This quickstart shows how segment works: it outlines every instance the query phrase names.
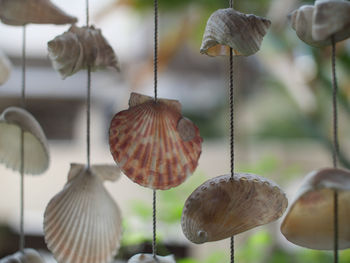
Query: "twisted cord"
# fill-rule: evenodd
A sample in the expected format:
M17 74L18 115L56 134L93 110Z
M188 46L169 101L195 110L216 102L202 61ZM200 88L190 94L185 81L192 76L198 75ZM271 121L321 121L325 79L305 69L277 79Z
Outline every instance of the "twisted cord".
M24 24L22 34L22 85L21 102L21 107L24 108L26 107L26 27Z
M91 116L91 70L90 66L88 66L87 73L87 115L87 132L86 137L87 143L86 141L87 149L87 166L89 170L90 168L90 162L91 156L90 158L91 152L90 154L91 142L90 136Z
M153 190L153 231L152 248L152 253L155 260L156 258L156 190Z
M333 140L334 144L332 156L334 169L337 167L337 162L339 154L339 150L338 129L338 124L337 101L337 94L338 88L336 74L336 45L334 35L331 37L332 43L332 72L333 104ZM338 263L338 234L339 230L338 219L338 194L336 190L334 190L334 263Z
M154 0L154 94L155 102L157 102L158 97L157 99L158 93L157 95L158 77L158 0Z
M86 26L89 27L89 18L90 20L89 13L89 0L86 0Z

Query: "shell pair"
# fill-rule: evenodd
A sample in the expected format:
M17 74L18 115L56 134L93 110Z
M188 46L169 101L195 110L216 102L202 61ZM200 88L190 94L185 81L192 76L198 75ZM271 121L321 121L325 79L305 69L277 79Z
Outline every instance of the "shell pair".
M78 21L76 18L69 15L64 12L48 0L0 0L0 18L2 22L9 25L13 25L17 26L31 23L38 24L72 24Z
M206 54L210 56L216 56L229 55L229 49L232 48L234 55L239 55L248 56L257 52L260 48L261 43L271 23L270 21L264 18L253 15L247 15L239 12L231 8L226 9L219 9L211 15L207 23L200 51L202 54Z
M68 181L62 190L52 198L46 208L44 216L44 224L45 240L49 249L59 263L108 263L116 253L120 245L121 235L121 214L117 205L110 195L103 186L103 180L115 180L119 177L120 171L115 165L93 165L89 171L83 164L72 164L68 177Z
M276 220L281 217L287 207L288 202L283 192L278 185L271 181L262 177L252 174L247 174L235 173L232 180L231 175L224 175L213 178L207 181L197 188L186 200L182 216L181 223L183 232L190 241L197 244L225 239L243 232L258 226L266 224Z
M0 162L5 164L7 167L17 171L21 171L21 133L23 130L24 164L24 173L36 175L45 172L49 165L49 151L47 139L40 125L32 115L27 111L21 108L15 107L9 107L0 115Z
M175 259L173 255L166 256L164 257L160 256L156 256L157 259L155 260L152 254L138 254L136 255L135 255L127 261L129 262L127 263L176 263Z
M94 26L86 27L78 27L73 25L68 31L48 42L48 46L49 56L52 62L54 69L58 71L61 74L62 78L72 75L80 70L90 67L92 71L94 71L100 68L112 67L119 71L119 67L117 58L112 48L102 34L100 29L96 29Z
M338 192L338 224L339 228L338 233L339 249L350 248L350 227L349 223L350 213L350 172L340 169L328 168L317 171L313 171L305 178L304 182L298 192L295 200L292 204L281 226L281 231L286 238L293 243L307 248L325 250L330 250L334 248L334 192Z
M41 257L38 252L33 249L27 249L29 248L25 249L24 249L23 253L20 251L19 251L12 255L6 257L0 260L0 263L43 263L45 262Z
M331 44L331 38L333 35L336 42L341 41L350 37L350 2L339 0L317 0L314 5L307 5L303 6L291 13L290 15L292 26L299 38L306 43L312 46L319 47L329 45Z
M111 122L109 132L109 141L111 154L123 173L136 183L149 188L165 190L180 184L189 176L193 173L197 166L199 157L201 153L201 147L202 139L199 134L199 129L189 120L183 117L181 113L181 104L175 100L159 99L156 101L151 97L135 93L132 93L129 102L129 109L120 112L115 115Z

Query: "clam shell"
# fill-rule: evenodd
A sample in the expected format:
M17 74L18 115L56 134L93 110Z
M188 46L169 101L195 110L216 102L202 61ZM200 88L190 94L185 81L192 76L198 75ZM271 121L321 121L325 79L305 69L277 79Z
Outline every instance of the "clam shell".
M200 137L198 128L190 121L186 119L184 122L181 113L181 105L178 101L172 100L158 99L156 103L152 97L144 96L136 93L132 93L130 98L129 109L122 111L115 115L111 122L109 133L109 139L110 149L114 159L123 172L132 180L140 185L154 189L168 189L176 186L180 184L189 176L193 173L197 166L199 157L201 153L201 148L202 138Z
M48 143L44 133L40 125L32 115L26 110L16 107L9 107L4 111L0 117L0 162L5 164L7 167L20 172L21 166L21 128L24 132L24 173L29 174L40 174L47 170L49 163L49 154Z
M253 174L244 174L236 173L231 181L231 175L224 175L210 179L197 188L186 200L182 216L181 223L183 232L187 238L192 242L198 244L206 242L221 240L243 232L258 226L266 224L276 220L281 217L285 210L288 202L283 192L278 185L269 180Z
M72 24L78 21L76 18L69 15L64 12L48 0L0 0L0 18L3 23L10 25L24 25L29 23L40 24Z
M350 172L340 169L328 168L312 172L306 177L302 186L297 193L295 201L291 205L287 214L281 226L281 232L289 241L297 245L313 249L330 250L334 248L334 231L333 227L334 217L334 190L338 191L338 199L339 249L350 248L350 227L349 223L350 213Z
M71 179L68 181L63 190L54 196L49 203L45 211L44 218L44 224L45 240L49 249L59 263L105 263L110 262L112 258L116 253L120 245L121 233L121 214L117 205L104 187L101 180L91 171L74 169L78 174L74 175L71 170Z
M121 171L120 170L115 164L97 164L99 165L93 164L95 165L91 165L91 169L92 173L96 175L103 181L107 180L110 181L116 181L120 176ZM68 181L70 181L74 176L80 174L85 168L86 170L86 166L85 164L75 163L71 163L71 168L68 175Z
M49 56L52 62L54 69L58 71L63 78L72 75L82 69L86 69L89 65L92 71L102 68L111 67L119 71L119 66L117 58L112 48L104 37L103 37L100 29L95 29L94 26L86 27L78 27L74 25L68 31L48 42L48 46Z
M11 71L11 63L8 58L4 55L2 51L0 49L0 85L4 84L8 79L10 75Z
M0 263L43 263L45 262L41 257L39 253L33 249L26 248L23 252L19 251L12 255L6 257L0 260Z
M145 254L141 253L143 254L138 254L133 256L133 257L128 260L128 263L176 263L175 259L173 255L169 255L164 257L156 255L157 260L154 259L152 254Z
M249 14L247 15L239 12L231 8L226 9L219 9L210 16L204 34L202 44L200 51L202 54L206 54L212 56L229 55L229 49L231 46L234 55L241 55L248 56L257 52L260 48L261 43L271 23L268 19Z

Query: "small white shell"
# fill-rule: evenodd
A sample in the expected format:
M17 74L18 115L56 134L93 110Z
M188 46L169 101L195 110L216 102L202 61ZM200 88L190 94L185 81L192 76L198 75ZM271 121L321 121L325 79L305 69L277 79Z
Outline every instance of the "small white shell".
M175 259L173 255L169 255L164 257L156 255L157 260L155 260L152 254L145 254L141 253L143 254L138 254L133 256L133 257L128 260L128 263L176 263Z
M208 20L204 35L200 52L212 56L228 55L230 46L233 50L233 54L248 56L257 52L260 48L261 43L271 23L270 21L264 18L253 15L247 15L239 12L231 8L226 9L220 9L213 13Z
M38 252L33 249L32 249L26 248L28 249L24 249L24 252L19 251L12 255L6 257L0 260L0 263L44 263L44 261L41 257Z
M95 165L91 165L91 171L96 175L103 181L107 180L110 181L115 181L120 178L121 171L120 170L115 164L97 164L99 165L93 164ZM76 163L72 163L71 166L68 176L68 181L69 181L79 174L86 168L85 164Z
M24 25L29 23L40 24L71 24L77 22L76 18L69 15L64 12L48 0L0 0L0 18L3 23L10 25Z
M11 69L11 63L8 58L4 55L2 51L0 49L0 85L4 84L8 79L10 75Z
M40 125L28 111L17 107L9 107L4 111L0 117L0 162L5 164L7 167L20 172L21 166L21 130L24 130L24 173L29 174L40 174L47 170L49 163L49 154L48 143L44 133Z
M48 42L48 46L49 56L52 62L54 69L58 71L63 78L72 75L82 69L86 69L89 65L92 71L102 68L111 67L119 71L119 66L117 58L112 48L104 37L103 37L100 29L96 29L92 26L88 27L78 27L74 25L68 31Z
M334 235L334 190L338 191L338 220L339 230L338 234L339 242L339 249L350 248L350 227L349 223L350 213L350 172L340 169L328 168L317 171L314 171L307 175L302 186L297 193L295 201L292 203L286 216L281 226L281 232L289 241L300 246L313 249L328 250L333 249L334 243L333 239Z
M44 216L44 224L45 240L49 249L59 263L108 263L116 253L120 245L121 235L121 214L117 205L104 187L99 177L95 175L92 171L75 169L79 166L72 165L72 169L79 174L75 174L70 170L70 179L65 186L63 190L53 197L46 208Z

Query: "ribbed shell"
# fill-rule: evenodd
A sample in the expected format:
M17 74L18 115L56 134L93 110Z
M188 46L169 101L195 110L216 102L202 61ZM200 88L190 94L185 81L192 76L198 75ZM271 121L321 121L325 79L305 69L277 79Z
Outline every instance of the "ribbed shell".
M19 172L21 168L21 128L24 132L24 173L33 175L40 174L47 170L49 163L49 152L48 143L44 133L40 125L32 115L26 110L16 107L9 107L4 111L0 117L0 162L5 164L5 166Z
M78 21L76 18L69 15L64 12L48 0L0 0L0 18L3 23L10 25L23 25L31 23L36 24L72 24Z
M338 235L339 249L350 248L350 227L349 223L350 215L350 172L340 169L328 168L317 171L313 171L305 178L304 182L298 192L295 200L290 207L288 212L281 226L281 232L289 241L297 245L313 249L330 250L334 247L334 190L338 191L338 224L339 228Z
M109 181L116 181L120 176L121 171L120 170L115 164L93 164L90 169L93 173L94 174L98 176L102 181L108 180ZM68 180L70 180L85 169L86 169L86 165L85 164L77 163L72 163L71 166L68 176Z
M86 170L84 170L76 175L72 175L62 191L52 198L47 207L44 216L44 222L45 240L49 249L59 263L105 263L110 262L112 258L117 252L120 245L121 235L121 214L117 205L104 187L98 176Z
M276 220L283 214L287 206L288 202L283 192L278 185L269 180L253 174L235 174L232 181L229 174L213 178L207 181L197 188L188 198L185 203L181 223L183 232L190 241L198 244L206 242L221 240L243 232L258 226L266 224Z
M129 262L127 263L176 263L175 259L173 255L164 256L164 257L156 255L157 259L157 260L154 259L152 254L138 254L136 255L135 255L127 261Z
M210 17L207 23L203 38L202 45L200 51L202 54L206 54L210 56L216 56L229 55L229 49L231 46L234 55L241 55L248 56L257 52L260 48L261 43L271 23L269 20L264 18L253 15L247 15L239 12L231 8L226 9L220 9L214 12Z
M33 249L26 248L23 252L19 251L12 255L10 255L0 260L0 263L43 263L45 262L41 257L39 253Z
M4 55L2 51L0 49L0 85L4 84L8 79L10 75L11 71L11 64L8 58Z
M91 69L93 71L102 68L111 67L119 71L119 66L117 58L112 48L102 34L100 29L96 29L92 26L88 27L78 27L74 25L68 31L48 42L48 46L49 56L52 62L54 69L58 71L63 78L72 75L82 69L86 69L89 65Z
M140 185L154 189L167 189L179 185L189 176L193 173L197 166L199 157L201 153L201 148L202 138L200 137L198 128L190 121L182 117L181 112L181 105L178 101L172 100L159 99L157 103L150 97L132 93L130 98L128 110L122 111L115 115L111 122L109 133L109 139L110 149L114 159L123 172L132 180Z

